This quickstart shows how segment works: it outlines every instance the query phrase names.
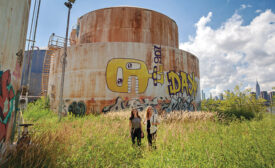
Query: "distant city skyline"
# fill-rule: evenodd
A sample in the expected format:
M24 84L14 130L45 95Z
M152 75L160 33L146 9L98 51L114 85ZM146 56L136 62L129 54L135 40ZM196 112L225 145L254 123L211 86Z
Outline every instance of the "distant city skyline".
M271 91L261 91L259 82L256 79L256 83L255 88L257 89L253 90L255 91L251 90L250 94L254 94L256 99L261 98L266 99L264 100L270 101L275 94L275 86L274 88L273 86ZM223 96L226 91L229 92L231 91L228 88L227 90L219 94L218 97L216 94L214 97L215 100L223 100ZM205 97L205 93L202 89L202 100L209 99L213 99L212 93L210 91L209 96L208 98Z
M275 87L273 87L269 90L265 90L261 91L261 88L259 83L256 79L255 90L254 90L251 88L245 88L247 89L251 89L251 92L249 93L253 94L251 93L255 93L256 98L263 97L263 95L262 97L263 93L265 95L264 97L266 97L266 95L269 97L273 97L269 95L273 93L275 96ZM226 91L229 92L231 91L228 89L226 90L225 90L217 95L214 95L214 99L216 96L220 99ZM206 95L204 91L202 89L202 94L204 94L205 98L201 100L208 99L212 96L213 99L213 95L210 91L209 96L210 97L205 96ZM201 97L203 98L203 96Z

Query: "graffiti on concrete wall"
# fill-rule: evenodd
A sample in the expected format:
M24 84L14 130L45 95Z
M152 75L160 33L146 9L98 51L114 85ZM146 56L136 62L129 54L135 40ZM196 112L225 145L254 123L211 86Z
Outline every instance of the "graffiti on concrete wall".
M197 105L195 101L189 96L185 97L173 96L171 98L163 97L156 97L152 99L146 98L134 99L128 100L124 100L120 97L117 97L114 104L107 106L103 108L102 112L105 113L112 111L116 111L123 110L131 108L135 108L141 111L146 109L146 107L151 106L156 106L160 105L160 112L165 112L178 111L192 111L196 110Z
M110 60L107 66L106 73L106 82L109 89L114 92L127 93L131 93L132 81L131 77L135 77L136 81L136 85L135 90L137 94L145 92L148 86L149 79L153 79L154 86L157 86L158 83L163 84L164 82L164 76L163 67L161 64L157 66L155 65L151 74L149 73L146 65L143 61L134 59L115 58ZM182 72L177 73L173 71L169 71L167 74L167 81L170 83L167 87L170 95L176 95L177 93L181 93L186 92L187 95L191 95L196 93L197 89L197 83L195 79L194 73L189 74ZM158 64L160 61L160 57L154 57L154 59Z
M149 79L153 79L154 86L157 86L158 83L163 84L164 82L164 78L163 67L161 63L161 47L154 46L154 57L153 59L155 64L152 73L149 73L147 66L143 61L135 59L122 58L118 58L112 59L108 62L106 70L106 82L109 89L114 92L127 93L131 93L132 91L132 87L133 83L132 81L132 77L135 77L135 93L139 94L145 92L148 86L148 83Z
M161 46L154 45L153 49L153 53L152 64L153 69L149 70L145 62L136 59L120 58L115 58L110 60L107 65L106 72L106 80L107 86L110 90L114 92L125 93L132 93L133 77L135 80L135 93L138 94L144 93L147 89L149 84L149 79L153 80L153 86L161 89L164 87L167 92L167 97L164 102L162 97L155 98L151 100L145 99L139 99L127 101L124 101L121 97L117 97L114 104L104 107L103 112L122 110L131 107L133 104L141 110L149 105L153 105L161 104L163 110L167 112L178 110L188 110L192 111L196 110L196 106L195 99L196 97L198 84L197 84L194 73L178 72L171 70L167 72L163 71L162 53Z
M143 61L139 60L133 59L115 58L117 59L111 59L108 64L107 66L106 73L106 82L109 89L114 92L126 93L130 93L132 92L131 88L133 84L132 81L132 77L135 77L135 93L139 94L145 92L148 86L149 79L153 78L154 84L156 87L158 83L163 84L164 82L164 75L163 71L162 66L156 67L158 66L154 66L153 73L149 73L146 65Z
M167 106L165 106L161 109L167 111L165 112L178 111L195 111L197 110L197 106L198 106L196 102L195 102L191 96L181 97L183 96L173 96L170 101L170 102L165 105Z
M169 82L168 88L170 96L171 95L175 95L179 93L184 93L184 91L187 95L191 95L196 94L197 90L197 84L195 80L194 73L190 74L184 73L186 72L181 72L177 73L173 71L169 71L167 74L167 78Z
M158 83L162 84L164 83L164 79L163 66L161 62L161 46L157 47L159 46L154 45L154 59L153 57L154 62L154 66L152 76L153 82L155 87Z
M121 97L117 97L115 100L115 103L111 105L107 106L103 108L102 112L107 113L105 112L116 111L122 110L128 108L130 108L126 106L125 102Z
M144 62L139 60L133 59L127 59L121 58L119 59L111 59L108 64L106 70L106 81L108 88L114 92L126 93L130 93L131 92L132 82L132 78L130 77L134 76L136 80L136 84L135 91L137 93L143 93L147 89L148 83L149 78L151 78L151 74L148 73L148 71L147 67Z
M162 97L156 98L151 99L151 100L147 98L143 99L133 99L126 101L128 100L124 100L120 97L117 97L114 104L107 106L103 108L102 112L107 113L105 112L116 111L127 109L130 108L136 108L140 110L144 110L147 106L155 106L159 104L159 100L160 101L164 102L165 98Z
M14 108L15 94L13 88L11 84L11 75L10 70L5 70L7 71L0 71L0 141L4 141L6 136L8 125L10 119Z
M74 102L76 101L73 102L69 105L68 110L69 113L74 115L77 116L81 116L85 115L86 110L86 106L84 102L80 101L81 102Z

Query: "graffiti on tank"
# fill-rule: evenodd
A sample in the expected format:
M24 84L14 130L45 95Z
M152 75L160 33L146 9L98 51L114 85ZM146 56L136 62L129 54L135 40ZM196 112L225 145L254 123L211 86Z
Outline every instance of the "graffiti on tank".
M148 69L146 65L143 61L134 59L114 58L116 59L111 59L108 63L106 70L106 80L107 86L110 90L114 92L127 93L131 93L132 81L132 77L135 77L136 82L135 93L139 94L145 92L148 86L149 79L153 79L155 85L156 87L157 83L163 84L164 82L164 77L162 65L157 68L156 66L155 66L152 74L148 72Z
M107 106L103 108L102 112L107 113L105 112L116 111L132 108L136 108L140 110L144 110L147 106L154 106L158 105L159 102L157 101L162 100L164 100L165 99L161 97L159 98L155 98L151 100L147 98L141 99L135 99L127 100L127 101L122 99L121 97L117 97L114 104Z
M106 80L107 86L110 90L114 92L125 93L132 93L132 86L134 86L132 79L134 76L135 82L134 93L139 94L144 93L147 89L149 84L149 80L152 80L152 85L167 90L167 97L156 97L152 99L146 98L140 98L128 99L127 97L125 101L122 97L118 97L115 99L113 104L106 106L102 109L102 112L117 111L135 107L140 110L144 110L148 106L154 106L161 105L161 111L169 112L177 110L183 110L192 111L196 110L198 106L195 100L198 85L196 81L194 73L178 72L172 71L164 72L162 58L162 47L154 44L152 54L152 69L149 69L144 61L135 59L125 58L115 58L110 60L107 65L106 72ZM129 96L133 97L134 95Z
M120 58L122 59L114 59L110 60L107 66L106 73L106 79L107 85L110 90L114 92L126 93L130 93L131 92L132 82L132 77L135 77L136 81L136 85L135 90L136 93L144 93L147 88L149 78L151 78L151 74L148 73L148 71L147 67L144 62L139 60L133 59L126 59Z
M116 111L122 110L127 108L125 104L125 102L121 97L117 97L115 100L115 103L111 105L107 106L104 107L102 111L102 112L107 113L105 112Z
M168 88L169 94L172 95L176 95L179 93L185 93L190 96L194 94L195 95L197 91L197 83L195 80L195 78L194 73L190 74L184 73L186 72L181 72L177 73L173 71L169 71L167 74L167 78L169 83Z
M73 102L69 105L68 110L69 113L74 115L77 116L81 116L85 115L86 110L86 106L84 102L80 101L81 102Z
M157 47L159 46L154 45L154 63L157 64L161 64L161 46Z
M154 66L153 70L152 77L154 84L154 86L157 86L158 83L163 84L164 82L164 76L163 69L163 65L159 65L159 66L160 67Z
M107 106L103 108L102 112L106 113L112 111L116 111L128 109L133 108L135 108L141 111L146 109L146 107L151 106L156 106L160 105L160 112L168 112L168 113L172 111L192 111L197 110L197 105L193 99L189 96L185 97L173 96L171 98L163 97L156 97L150 100L149 98L138 99L124 100L120 97L117 97L114 104Z
M154 59L154 65L155 63L153 70L152 77L154 85L155 86L157 86L158 83L162 84L164 83L164 79L163 66L161 63L161 46L157 47L159 46L154 45L154 56L153 61Z
M168 105L167 103L166 106L161 107L167 112L176 111L193 111L197 110L197 106L195 101L193 100L191 96L182 97L178 96L174 96L176 97L172 97Z
M9 120L11 117L13 111L15 99L15 94L13 88L11 84L11 75L10 70L6 70L5 72L1 71L0 72L0 141L4 141L6 136Z

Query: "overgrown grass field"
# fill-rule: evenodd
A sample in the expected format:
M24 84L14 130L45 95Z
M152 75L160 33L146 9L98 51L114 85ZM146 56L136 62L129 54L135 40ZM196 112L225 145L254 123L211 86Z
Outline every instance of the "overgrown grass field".
M37 105L31 105L28 111L24 113L25 122L34 123L34 127L30 128L32 135L32 143L26 151L22 153L14 153L8 164L11 167L212 167L239 167L243 168L260 167L275 167L275 117L271 115L264 115L263 120L237 120L226 124L216 119L214 114L203 113L189 114L178 114L186 116L178 120L172 117L164 119L159 126L157 138L157 150L150 150L147 145L146 132L141 147L132 146L129 134L129 119L130 112L115 112L105 115L101 115L97 116L91 115L79 118L69 116L64 118L59 123L57 115L47 109L35 108L40 104L37 101Z

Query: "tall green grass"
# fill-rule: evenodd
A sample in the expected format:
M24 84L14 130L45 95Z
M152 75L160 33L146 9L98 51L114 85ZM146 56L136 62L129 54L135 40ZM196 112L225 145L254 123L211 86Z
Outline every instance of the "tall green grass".
M28 104L28 108L24 113L24 119L28 121L29 122L33 122L40 121L40 122L45 119L48 120L53 118L57 116L49 109L49 107L48 103L49 103L47 99L43 97L44 98L39 99L36 101Z
M36 124L29 130L33 131L32 138L32 144L22 153L15 152L9 161L9 167L243 167L275 167L275 117L270 115L265 115L262 120L240 120L234 121L228 124L224 124L213 119L187 121L189 120L162 122L159 126L157 141L157 150L148 149L146 137L142 140L142 147L132 146L129 135L128 120L125 116L130 114L126 111L124 116L120 114L104 115L95 116L91 115L80 118L76 118L72 116L65 117L59 123L57 115L49 111L42 111L34 105L28 111L24 113L25 119Z

